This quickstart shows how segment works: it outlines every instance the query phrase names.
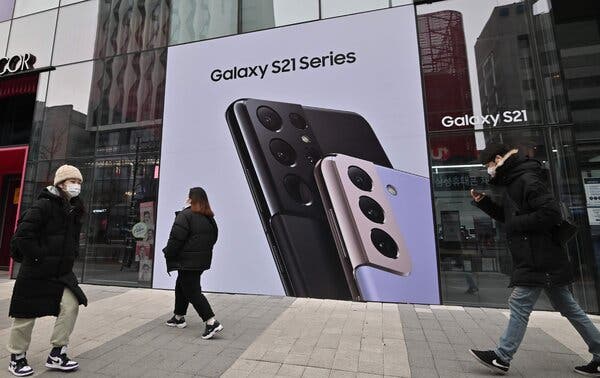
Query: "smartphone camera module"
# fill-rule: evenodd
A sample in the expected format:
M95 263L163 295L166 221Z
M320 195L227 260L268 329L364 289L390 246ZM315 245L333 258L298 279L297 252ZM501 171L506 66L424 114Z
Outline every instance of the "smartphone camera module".
M399 251L397 243L393 239L388 233L380 229L375 228L371 232L371 240L373 244L380 253L389 258L396 259L398 258L398 251Z
M376 201L369 197L365 196L361 196L359 200L359 206L362 212L367 218L373 222L381 224L385 223L384 222L384 211L382 207Z
M277 131L281 129L283 123L281 118L277 112L269 107L266 106L262 106L257 109L257 116L262 125L268 129L272 131Z
M354 166L350 166L348 169L348 174L350 179L355 186L362 190L367 191L371 191L373 182L370 176L362 169L358 167Z
M277 161L284 165L289 166L293 166L296 161L296 153L292 146L286 142L280 139L273 139L269 145L271 152Z
M299 177L295 175L289 175L284 178L284 186L291 197L297 202L303 205L307 206L311 204L313 200L312 194L310 189L306 183Z
M300 115L296 113L290 113L289 118L292 125L298 129L302 130L306 129L308 125L307 124L306 120Z
M387 186L386 184L386 189L390 195L395 196L399 195L397 190L393 185L389 184Z

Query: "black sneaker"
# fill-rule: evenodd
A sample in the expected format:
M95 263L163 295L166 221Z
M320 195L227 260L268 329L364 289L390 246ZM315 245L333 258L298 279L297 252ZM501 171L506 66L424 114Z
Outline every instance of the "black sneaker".
M27 361L25 357L25 353L20 354L11 354L11 358L8 369L13 375L20 377L29 376L34 374L33 369L29 366Z
M184 317L180 318L182 319L177 320L175 316L174 316L165 323L167 326L181 328L185 328L187 325Z
M600 377L600 363L596 361L592 361L588 364L583 366L578 366L574 368L575 372L576 372L582 375L594 377Z
M73 371L79 368L79 364L77 362L70 360L66 353L67 349L65 345L62 347L55 347L51 350L50 354L47 359L45 366L51 369L65 371Z
M499 358L493 350L483 351L479 351L470 349L470 353L483 365L487 367L494 372L502 374L506 374L509 370L510 364L506 362Z
M213 337L216 333L222 330L223 330L223 326L217 321L215 321L213 325L206 325L205 331L202 336L203 339L209 339Z

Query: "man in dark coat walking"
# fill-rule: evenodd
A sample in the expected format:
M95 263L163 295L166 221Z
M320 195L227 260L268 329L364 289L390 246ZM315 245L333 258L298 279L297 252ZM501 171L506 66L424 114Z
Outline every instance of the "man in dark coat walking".
M74 261L78 255L79 239L81 228L81 217L85 209L79 196L83 179L79 170L75 167L63 164L56 172L53 185L44 189L32 206L22 216L11 244L19 252L13 255L22 255L22 264L14 286L9 313L14 319L7 347L11 355L9 371L17 376L33 375L33 370L27 363L26 356L36 318L46 316L57 316L51 341L53 347L47 359L46 367L57 370L70 371L77 369L79 365L67 357L66 349L77 318L79 305L87 305L87 299L79 286L73 270Z
M505 373L525 334L530 314L543 289L545 291L554 308L569 320L585 341L594 357L588 365L575 367L575 371L581 374L591 376L600 376L600 333L575 300L568 287L574 280L570 262L565 248L555 239L556 229L562 219L559 205L548 189L548 183L544 182L541 163L503 145L489 144L481 154L481 162L486 166L491 177L490 184L505 189L501 204L496 203L483 193L471 189L471 194L475 205L497 221L505 224L507 240L513 261L513 269L510 285L513 289L509 299L510 317L508 326L496 349L486 351L470 350L478 361L495 372Z

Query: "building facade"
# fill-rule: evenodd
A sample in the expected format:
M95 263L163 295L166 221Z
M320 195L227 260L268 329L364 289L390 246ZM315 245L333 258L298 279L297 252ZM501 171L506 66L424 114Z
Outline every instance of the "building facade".
M81 252L76 273L84 283L152 287L152 276L144 269L143 256L161 253L162 246L154 244L159 185L171 185L160 178L163 125L169 47L393 7L411 7L415 11L434 209L441 301L447 304L505 307L509 291L507 285L512 266L502 226L470 205L469 188L487 188L488 177L476 160L479 152L492 140L515 144L544 163L552 191L569 210L580 227L579 236L568 245L578 278L572 289L586 310L598 314L600 245L600 138L600 9L591 3L572 5L562 0L451 0L423 2L405 0L47 0L5 0L0 7L0 49L6 58L0 80L0 266L10 268L8 243L18 213L30 205L39 191L51 181L55 168L66 163L80 167L85 178L82 195L88 207L80 242ZM141 239L131 230L142 222L148 228ZM548 301L540 301L539 308L549 309ZM258 54L270 46L255 46ZM501 115L496 122L489 115Z

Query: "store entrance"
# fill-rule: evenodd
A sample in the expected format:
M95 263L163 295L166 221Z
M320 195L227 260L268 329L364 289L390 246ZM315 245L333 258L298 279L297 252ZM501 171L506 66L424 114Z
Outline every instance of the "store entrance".
M20 75L14 75L0 80L0 271L9 271L11 267L10 253L9 249L10 241L14 231L20 207L25 167L30 139L37 93L38 73L29 73Z
M8 271L10 267L10 253L9 248L10 240L13 234L18 215L21 196L21 190L27 152L27 147L16 147L0 148L0 160L2 163L0 166L0 270L4 271Z

